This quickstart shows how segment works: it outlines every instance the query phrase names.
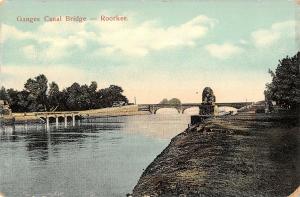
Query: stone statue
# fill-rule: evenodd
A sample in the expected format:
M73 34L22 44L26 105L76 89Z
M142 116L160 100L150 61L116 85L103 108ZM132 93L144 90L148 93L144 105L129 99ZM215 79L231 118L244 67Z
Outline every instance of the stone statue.
M205 87L202 93L202 102L200 106L199 107L199 115L195 115L191 116L191 125L198 124L196 123L200 123L205 119L213 117L218 114L218 109L216 105L215 106L216 98L213 92L213 90L209 87Z
M202 93L202 103L204 104L208 104L213 105L215 103L216 99L212 89L209 87L205 87Z
M200 114L200 115L209 116L215 115L216 111L216 107L215 104L216 98L214 94L212 89L209 87L204 88L204 89L202 93L202 102L199 110Z

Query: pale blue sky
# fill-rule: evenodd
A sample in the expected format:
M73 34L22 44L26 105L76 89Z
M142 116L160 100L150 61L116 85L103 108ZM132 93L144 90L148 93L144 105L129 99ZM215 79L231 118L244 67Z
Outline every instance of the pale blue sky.
M239 101L250 100L255 101L263 99L263 92L266 82L270 80L267 68L275 68L279 60L287 55L292 56L299 50L299 44L296 43L295 34L299 5L293 1L284 0L230 1L171 1L87 1L71 0L59 1L5 0L0 9L1 13L1 68L0 79L1 85L21 89L25 80L40 73L45 73L49 80L58 82L61 88L71 85L75 81L86 83L95 80L100 88L113 84L122 86L126 95L132 102L135 95L139 103L159 102L163 98L171 98L176 97L185 102L200 102L200 95L195 93L210 85L214 90L218 101ZM103 14L108 16L123 15L128 17L128 22L109 22L91 21L84 23L61 22L51 23L43 21L44 16L70 15L74 16L95 17ZM41 21L32 24L17 21L17 16L28 17L40 17Z

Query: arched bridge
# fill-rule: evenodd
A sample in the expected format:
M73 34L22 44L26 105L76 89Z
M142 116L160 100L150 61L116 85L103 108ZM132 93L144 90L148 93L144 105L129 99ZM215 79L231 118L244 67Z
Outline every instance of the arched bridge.
M152 114L156 114L157 110L161 109L162 108L173 108L177 110L179 114L180 113L184 113L185 110L189 108L196 107L198 107L202 104L200 103L184 103L179 105L163 104L139 104L138 106L138 110L141 111L148 111L152 113ZM253 103L251 102L230 102L226 103L214 103L219 107L233 107L237 109L239 109L248 105L250 105Z

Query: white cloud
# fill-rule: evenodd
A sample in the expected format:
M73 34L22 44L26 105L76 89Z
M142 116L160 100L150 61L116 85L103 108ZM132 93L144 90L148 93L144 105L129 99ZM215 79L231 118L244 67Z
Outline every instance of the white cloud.
M205 49L209 52L211 56L221 59L225 59L229 58L234 55L238 54L242 52L242 48L241 48L230 43L226 43L222 44L219 44L221 45L215 44L210 44L205 46Z
M272 24L273 25L269 28L265 29L259 29L253 32L252 32L251 36L255 46L258 47L266 47L270 46L278 41L285 35L291 37L295 37L295 21L291 20L288 21L280 22Z
M35 46L33 45L28 45L24 47L22 47L22 52L25 54L26 58L31 59L36 59L38 56L38 52Z
M170 48L183 47L187 46L189 47L194 46L197 40L203 38L214 25L216 21L203 15L200 15L185 23L174 26L164 27L153 21L145 21L141 23L137 23L133 20L125 22L111 22L89 21L85 23L57 22L50 22L42 24L35 32L26 32L19 30L13 26L5 25L2 26L3 30L2 32L3 36L2 40L13 39L23 40L30 39L35 39L39 48L44 49L39 54L48 59L58 59L69 56L71 52L67 49L75 49L85 50L87 41L91 41L98 45L98 49L101 53L110 54L120 53L131 56L144 56L151 52ZM24 54L28 56L30 54Z
M119 28L115 29L106 26L102 27L102 32L99 39L98 38L99 43L104 44L108 46L105 50L108 52L121 52L130 55L147 55L150 51L186 46L191 46L195 45L195 41L201 38L206 35L208 30L214 25L214 21L205 16L199 16L191 20L178 26L172 26L165 28L161 27L154 22L147 21L139 25L135 24L130 24L123 26L121 32Z
M254 41L254 44L258 47L265 47L270 45L277 41L280 37L280 32L275 31L271 30L258 30L252 33L252 37Z
M0 43L2 43L9 39L23 40L26 39L34 39L34 34L31 32L22 31L17 29L16 27L4 24L3 22L1 25L1 30Z

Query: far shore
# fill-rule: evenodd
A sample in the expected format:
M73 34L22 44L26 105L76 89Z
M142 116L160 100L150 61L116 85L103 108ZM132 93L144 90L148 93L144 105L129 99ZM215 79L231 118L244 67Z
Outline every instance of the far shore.
M93 118L110 117L127 116L142 115L146 115L150 114L150 112L142 111L138 111L138 105L127 105L129 106L115 107L105 108L99 109L95 109L80 111L74 111L72 112L76 113L82 117L83 119L88 118ZM24 123L33 123L44 122L36 115L44 112L25 112L23 113L14 113L13 112L11 116L4 116L4 121L8 123L12 123L12 122L21 124ZM53 113L69 113L73 111L71 111L65 112L67 111L58 111ZM46 112L44 113L48 113L50 112Z

